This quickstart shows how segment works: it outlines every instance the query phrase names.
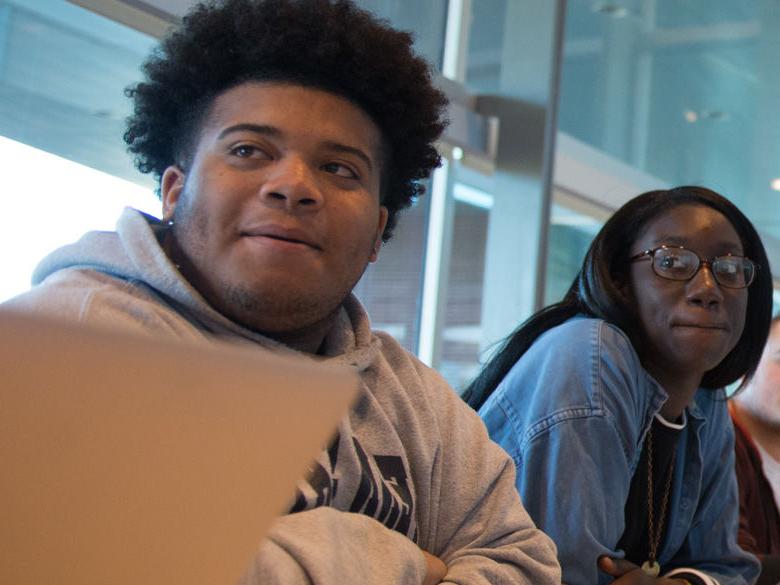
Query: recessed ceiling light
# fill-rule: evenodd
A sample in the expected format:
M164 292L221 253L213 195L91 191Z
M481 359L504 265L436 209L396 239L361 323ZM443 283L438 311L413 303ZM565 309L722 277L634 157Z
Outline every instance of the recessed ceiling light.
M714 122L725 121L729 119L730 115L727 111L719 110L709 110L703 109L698 111L689 109L683 112L683 116L688 123L694 123L702 121L712 121Z
M775 178L770 182L770 186L773 190L780 191L780 178Z
M592 5L591 10L596 13L598 13L615 18L623 18L628 15L628 9L613 2L598 2Z
M729 118L729 114L727 112L720 110L703 110L700 112L700 116L702 119L717 120L725 120Z

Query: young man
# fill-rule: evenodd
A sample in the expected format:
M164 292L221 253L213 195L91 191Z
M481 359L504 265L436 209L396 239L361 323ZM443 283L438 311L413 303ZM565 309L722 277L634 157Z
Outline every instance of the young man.
M747 385L729 404L731 416L735 427L736 466L740 500L740 518L739 543L742 548L757 555L763 564L757 585L776 585L780 580L780 317L775 317L757 369Z
M93 233L49 256L36 270L33 290L8 303L8 307L182 339L216 339L255 344L259 351L300 354L357 369L363 392L329 449L320 455L307 481L301 481L292 511L278 521L246 576L246 583L560 583L553 543L532 525L515 492L512 460L488 439L481 423L442 380L385 334L371 332L366 313L351 292L368 263L376 260L382 241L389 239L399 211L421 192L418 182L440 162L433 144L443 129L444 96L432 86L427 64L411 52L411 36L395 31L344 0L228 0L221 4L196 7L145 65L146 80L129 91L136 104L125 138L141 170L159 177L164 219L160 222L129 209L119 220L116 233Z

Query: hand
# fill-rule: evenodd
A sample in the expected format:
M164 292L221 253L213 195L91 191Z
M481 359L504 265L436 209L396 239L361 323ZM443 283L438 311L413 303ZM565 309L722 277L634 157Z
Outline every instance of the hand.
M601 556L598 560L598 566L600 570L615 578L612 585L683 585L685 582L681 580L669 579L660 576L656 577L647 574L638 566L628 560L613 558L606 556Z
M444 578L447 572L447 566L441 559L423 550L423 554L425 558L427 569L425 578L421 585L438 585Z

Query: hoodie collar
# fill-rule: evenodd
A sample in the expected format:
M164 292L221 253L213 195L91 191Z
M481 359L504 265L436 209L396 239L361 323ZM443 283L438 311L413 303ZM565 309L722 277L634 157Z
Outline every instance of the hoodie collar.
M134 209L126 208L118 220L115 232L88 232L77 242L57 250L44 259L34 271L33 283L38 284L52 273L69 268L89 269L105 273L120 279L148 286L176 312L210 335L229 341L241 340L261 345L278 352L349 367L362 371L369 367L376 358L381 342L371 331L369 319L363 307L353 294L348 296L324 341L322 355L304 354L232 321L211 307L202 296L181 274L160 245L168 226L157 219Z

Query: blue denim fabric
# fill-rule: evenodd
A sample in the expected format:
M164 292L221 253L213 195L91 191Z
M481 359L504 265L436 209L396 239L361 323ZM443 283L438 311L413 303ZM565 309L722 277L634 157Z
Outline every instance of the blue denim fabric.
M543 334L515 365L480 411L492 438L507 450L517 465L517 486L524 504L538 526L556 541L565 583L572 585L608 584L613 579L597 570L599 555L624 556L615 547L625 528L624 506L640 456L645 434L668 395L643 368L628 338L619 329L599 319L575 318ZM717 579L721 585L745 585L755 580L759 569L757 560L737 546L738 503L734 461L734 436L723 391L699 390L687 411L687 425L680 438L668 512L666 536L658 553L663 572L679 567L696 567Z

